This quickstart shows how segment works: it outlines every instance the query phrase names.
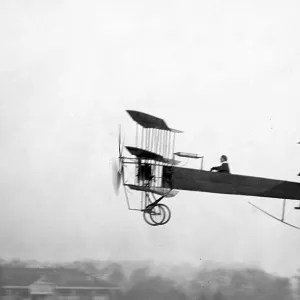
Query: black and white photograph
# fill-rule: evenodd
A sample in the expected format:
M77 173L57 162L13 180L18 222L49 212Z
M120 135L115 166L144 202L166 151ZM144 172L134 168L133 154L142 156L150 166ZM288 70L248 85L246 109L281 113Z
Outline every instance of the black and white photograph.
M0 300L300 300L300 37L300 2L295 0L228 0L145 1L97 0L0 0Z

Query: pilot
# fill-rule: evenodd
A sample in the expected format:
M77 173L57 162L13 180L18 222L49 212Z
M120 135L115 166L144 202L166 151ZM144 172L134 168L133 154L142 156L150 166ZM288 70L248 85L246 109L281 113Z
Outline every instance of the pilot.
M151 165L148 163L146 163L142 164L141 159L138 159L138 173L137 175L139 183L141 180L143 184L144 181L151 181L153 178L154 177L152 173Z
M221 163L221 165L217 167L212 167L210 171L217 171L223 173L230 173L230 170L229 165L227 160L228 160L226 155L222 155L220 159Z

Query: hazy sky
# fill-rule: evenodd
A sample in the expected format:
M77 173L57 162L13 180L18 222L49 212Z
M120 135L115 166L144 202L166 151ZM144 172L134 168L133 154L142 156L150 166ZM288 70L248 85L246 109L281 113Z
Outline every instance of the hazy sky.
M172 210L172 219L167 226L151 227L144 223L141 213L127 211L124 195L117 197L113 193L110 158L117 155L117 125L121 123L126 135L126 144L134 143L135 125L124 110L129 109L139 110L164 118L170 126L185 131L177 138L176 151L196 152L205 156L204 167L208 169L218 163L220 154L228 154L233 173L300 181L296 174L300 172L300 147L296 144L300 139L299 118L300 38L299 1L240 1L53 1L27 1L1 0L0 5L0 77L1 184L0 195L0 256L7 258L17 257L47 260L69 260L85 258L140 259L199 262L199 261L242 262L259 265L270 271L289 276L300 266L300 233L269 218L247 205L248 199L280 216L281 200L251 198L182 192L175 198L167 200ZM290 202L287 211L291 222L300 226L300 215L292 209L295 202ZM139 194L132 192L132 203L137 205Z

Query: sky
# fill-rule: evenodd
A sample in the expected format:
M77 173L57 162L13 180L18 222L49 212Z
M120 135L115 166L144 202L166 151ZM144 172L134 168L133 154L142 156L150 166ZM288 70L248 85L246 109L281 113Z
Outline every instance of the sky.
M124 193L115 196L112 183L111 159L117 156L118 123L122 125L126 145L135 144L135 124L127 114L126 109L138 110L163 118L170 127L185 131L177 137L175 150L204 154L204 168L208 170L219 162L220 155L224 154L228 156L232 172L236 174L266 177L300 182L300 148L299 111L300 41L298 36L300 5L298 1L225 1L108 1L28 1L2 0L0 4L0 31L1 37L0 60L0 204L0 257L60 261L90 258L97 259L149 259L157 261L184 262L199 264L203 261L253 264L271 272L286 276L293 275L300 266L300 236L298 232L258 212L248 204L249 200L280 217L282 200L186 192L181 192L174 198L167 200L172 212L171 221L166 226L150 227L144 222L141 213L127 210ZM300 216L292 209L296 202L288 202L288 221L300 226ZM131 205L139 205L139 193L131 192Z

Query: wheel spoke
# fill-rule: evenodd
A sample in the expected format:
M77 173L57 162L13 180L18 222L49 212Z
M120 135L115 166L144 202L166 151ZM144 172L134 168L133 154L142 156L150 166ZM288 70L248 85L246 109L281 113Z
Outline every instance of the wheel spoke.
M155 223L151 218L150 215L151 217L150 211L146 210L148 211L144 211L143 214L144 219L146 223L152 226L156 226L160 224Z
M151 220L158 225L160 225L164 222L165 218L165 211L161 206L160 204L159 204L155 206L151 209L150 216Z

